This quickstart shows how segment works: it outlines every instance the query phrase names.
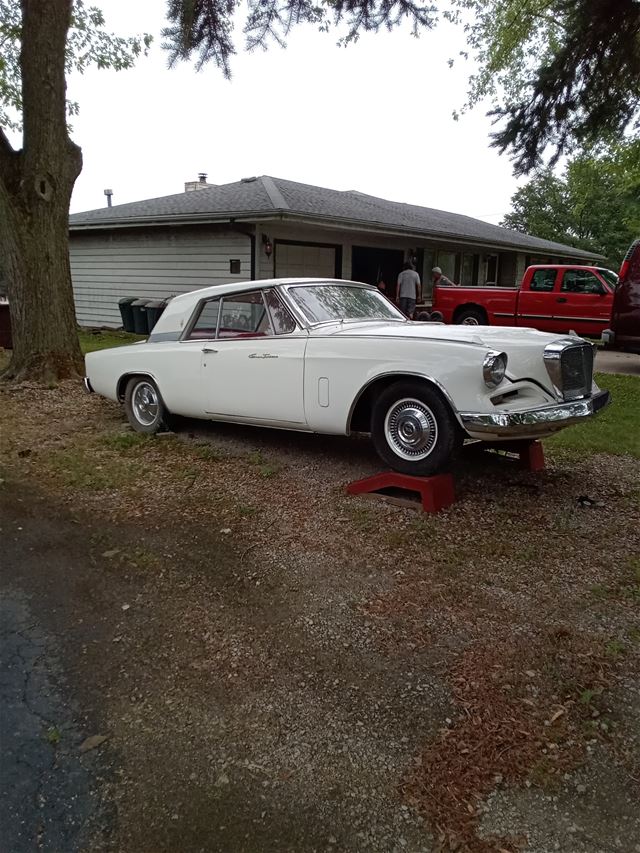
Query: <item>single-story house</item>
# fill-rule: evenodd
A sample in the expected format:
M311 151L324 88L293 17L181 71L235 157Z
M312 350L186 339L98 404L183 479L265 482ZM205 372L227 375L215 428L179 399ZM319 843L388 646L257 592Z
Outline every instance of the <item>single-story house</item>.
M183 193L73 214L70 218L70 259L78 322L83 325L118 327L121 323L117 299L127 296L163 298L218 283L279 277L324 276L376 283L382 278L393 296L397 275L406 259L413 262L423 281L423 302L431 301L431 269L437 264L450 279L465 285L490 284L513 287L530 263L574 262L590 263L600 256L496 226L463 215L381 199L356 191L338 191L266 176L245 178L236 182L217 186L207 183L204 173L198 181L188 182Z

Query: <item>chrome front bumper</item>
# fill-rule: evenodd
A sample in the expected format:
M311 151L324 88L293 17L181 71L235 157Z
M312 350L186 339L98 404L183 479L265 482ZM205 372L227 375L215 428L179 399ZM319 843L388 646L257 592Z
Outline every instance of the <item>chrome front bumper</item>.
M608 405L610 401L609 391L601 391L591 397L586 399L521 411L486 413L460 413L460 418L465 429L470 433L485 433L500 437L542 435L589 418Z
M91 385L90 381L88 377L84 377L83 382L84 389L88 394L93 393L94 390Z

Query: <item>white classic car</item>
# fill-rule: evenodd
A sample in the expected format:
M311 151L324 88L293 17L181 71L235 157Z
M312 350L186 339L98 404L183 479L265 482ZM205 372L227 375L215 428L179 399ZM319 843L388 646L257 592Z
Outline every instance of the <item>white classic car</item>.
M593 384L593 345L577 337L558 336L521 328L452 326L408 321L375 287L348 281L317 279L282 279L212 286L172 298L146 342L87 354L85 388L124 404L129 422L136 431L153 434L169 424L172 415L331 434L370 433L376 450L385 463L399 472L424 476L446 470L457 448L468 438L494 442L541 437L588 418L608 403L610 395Z

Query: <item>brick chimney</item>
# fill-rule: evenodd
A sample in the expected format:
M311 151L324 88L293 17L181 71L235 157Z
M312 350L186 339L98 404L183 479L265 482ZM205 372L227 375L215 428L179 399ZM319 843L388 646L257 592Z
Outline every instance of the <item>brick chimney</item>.
M185 182L184 187L184 191L187 192L195 191L208 188L216 186L207 182L207 173L200 172L202 173L198 173L198 181L193 181Z

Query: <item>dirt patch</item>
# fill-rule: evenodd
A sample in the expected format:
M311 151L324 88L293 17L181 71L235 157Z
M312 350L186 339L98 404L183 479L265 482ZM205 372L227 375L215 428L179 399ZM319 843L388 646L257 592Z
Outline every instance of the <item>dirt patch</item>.
M627 801L629 779L637 778L638 597L638 462L604 455L583 458L555 453L546 471L534 476L499 460L471 460L456 472L457 504L435 517L345 496L344 483L379 469L369 442L186 423L178 434L147 440L127 430L118 407L66 384L52 390L25 386L1 391L4 513L9 521L13 580L27 590L40 617L66 645L66 670L93 730L108 730L113 778L105 778L104 795L116 808L118 820L111 837L94 848L134 851L189 850L431 850L442 847L480 851L525 848L540 853L539 805L526 814L527 792L562 797L568 810L584 805L571 775L579 764L594 796L606 785L612 815L628 814L628 839L638 827ZM611 773L599 775L596 753L620 774L612 788Z

